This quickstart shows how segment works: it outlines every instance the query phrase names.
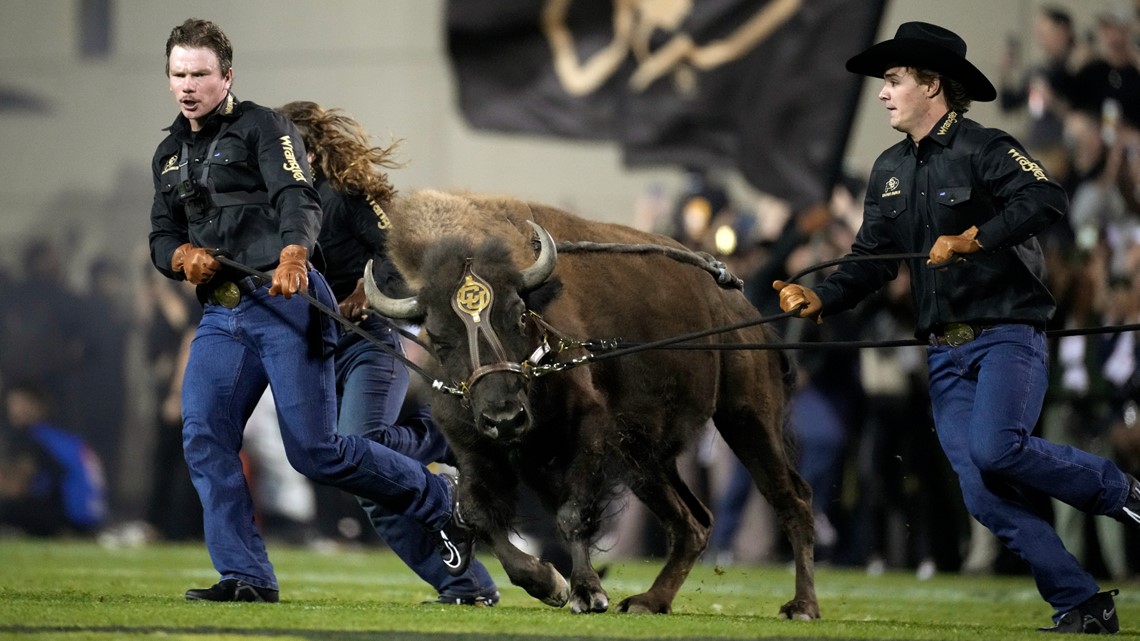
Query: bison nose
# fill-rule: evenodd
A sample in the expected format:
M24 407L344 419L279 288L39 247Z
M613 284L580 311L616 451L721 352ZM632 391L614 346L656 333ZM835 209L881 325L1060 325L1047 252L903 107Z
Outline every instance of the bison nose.
M502 438L509 440L520 435L526 429L528 416L525 408L518 406L494 410L489 410L483 413L483 433L490 438Z

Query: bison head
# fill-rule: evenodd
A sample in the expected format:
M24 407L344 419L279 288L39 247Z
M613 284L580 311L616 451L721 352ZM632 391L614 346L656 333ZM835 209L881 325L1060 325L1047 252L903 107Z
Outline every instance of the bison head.
M422 323L445 375L455 381L463 381L462 389L470 406L477 432L487 437L511 441L522 437L534 424L528 397L528 371L525 363L538 344L538 338L527 331L528 297L548 280L555 267L557 255L554 243L547 232L532 222L540 244L540 253L533 264L521 270L514 266L507 245L501 238L489 237L479 247L473 247L469 241L455 237L443 238L423 255L421 274L425 284L415 296L403 299L390 299L379 292L371 278L371 269L366 269L365 287L371 308L390 318L412 319Z

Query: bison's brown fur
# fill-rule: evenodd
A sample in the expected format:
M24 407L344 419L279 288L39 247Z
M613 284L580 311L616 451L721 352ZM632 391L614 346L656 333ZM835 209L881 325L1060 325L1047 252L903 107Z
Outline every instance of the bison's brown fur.
M463 401L444 394L433 399L435 415L460 460L462 513L483 540L489 543L512 581L552 606L570 602L576 612L603 611L610 605L589 557L591 538L597 534L605 502L617 485L628 486L662 522L669 540L668 557L650 590L624 599L620 611L667 612L686 575L707 545L712 516L678 476L675 458L711 419L776 511L795 553L795 598L780 609L783 616L808 619L820 616L813 585L811 491L797 474L785 445L784 414L788 396L786 360L779 351L656 350L615 358L530 380L509 371L483 376ZM544 331L533 322L521 322L525 305L545 296L541 316L564 335L583 339L621 337L631 341L649 341L731 324L759 316L739 291L721 289L707 272L660 255L563 252L551 279L562 284L557 296L549 283L537 292L523 291L519 271L535 260L533 220L556 240L682 246L669 239L623 226L586 220L555 208L504 197L420 191L398 198L390 208L389 251L396 265L418 294L423 326L437 347L440 375L450 382L465 381L472 371L464 324L449 305L467 264L493 287L496 302L484 321L492 324L511 361L521 362L538 346ZM514 512L515 487L521 480L534 488L554 515L574 561L569 584L551 567L518 550L507 538ZM774 336L762 325L709 338L716 341L771 342ZM487 344L480 341L479 356L482 366L495 361ZM561 360L581 355L581 351L559 356Z

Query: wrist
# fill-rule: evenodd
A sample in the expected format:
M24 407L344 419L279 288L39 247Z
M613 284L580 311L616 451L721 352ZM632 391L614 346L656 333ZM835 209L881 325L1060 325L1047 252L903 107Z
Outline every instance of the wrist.
M184 243L176 248L173 253L171 259L171 269L175 272L183 272L185 263L186 256L193 247L191 243Z
M285 246L281 251L279 257L279 262L284 263L288 262L295 263L302 263L307 262L308 250L300 245L293 244Z

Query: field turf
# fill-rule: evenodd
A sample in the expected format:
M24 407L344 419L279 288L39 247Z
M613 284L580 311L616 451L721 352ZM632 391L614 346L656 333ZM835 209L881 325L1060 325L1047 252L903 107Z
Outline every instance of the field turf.
M793 596L792 573L787 567L738 568L696 566L676 600L672 615L572 615L568 608L552 609L509 584L493 557L482 557L501 586L502 603L493 609L420 604L434 593L386 550L376 549L324 552L280 546L270 547L282 590L281 604L221 604L183 601L185 588L208 586L217 579L202 545L154 545L136 548L107 549L90 542L0 539L0 639L83 641L153 640L174 641L234 640L363 641L371 639L425 641L551 639L887 639L908 640L1043 639L1036 627L1048 624L1050 613L1028 577L965 577L944 573L921 583L906 571L871 578L858 569L819 568L816 583L824 619L813 622L777 620L778 607ZM657 560L610 564L604 582L612 603L647 588L660 566ZM1140 583L1103 585L1122 589L1117 602L1122 629L1116 639L1140 639Z

